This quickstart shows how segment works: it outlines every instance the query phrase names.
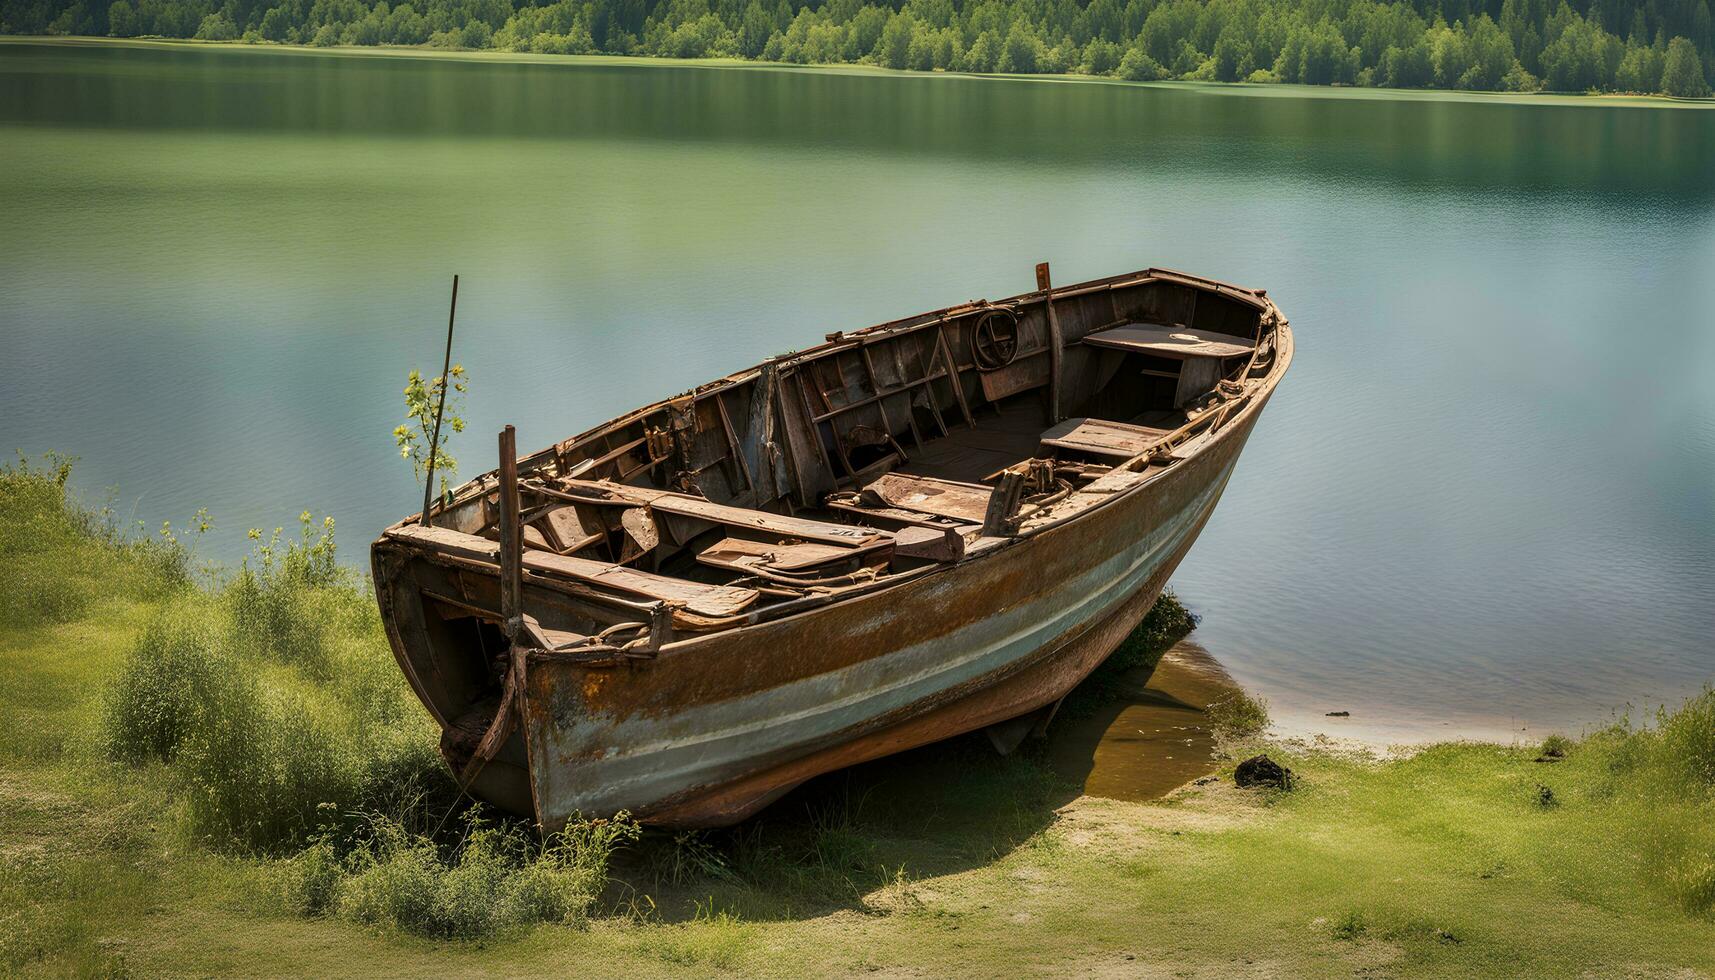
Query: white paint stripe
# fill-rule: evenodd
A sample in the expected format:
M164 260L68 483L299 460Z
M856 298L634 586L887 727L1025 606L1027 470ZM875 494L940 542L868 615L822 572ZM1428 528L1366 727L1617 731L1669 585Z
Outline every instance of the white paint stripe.
M1145 535L1138 543L1042 597L943 636L877 658L751 695L683 712L668 719L628 719L615 724L599 717L547 732L546 759L600 744L610 749L602 758L576 762L546 774L545 818L581 810L595 812L665 798L681 790L733 778L754 767L755 758L793 746L809 747L841 730L1006 666L1083 622L1093 623L1102 611L1132 595L1191 534L1223 490L1233 466L1233 460L1180 512Z

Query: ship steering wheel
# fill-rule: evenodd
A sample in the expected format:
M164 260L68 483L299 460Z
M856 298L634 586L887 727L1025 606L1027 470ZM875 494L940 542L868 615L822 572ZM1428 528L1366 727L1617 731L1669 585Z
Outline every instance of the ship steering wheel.
M1016 358L1018 351L1018 317L1011 309L996 308L987 311L978 318L973 331L971 344L973 361L980 370L991 371L1006 367Z

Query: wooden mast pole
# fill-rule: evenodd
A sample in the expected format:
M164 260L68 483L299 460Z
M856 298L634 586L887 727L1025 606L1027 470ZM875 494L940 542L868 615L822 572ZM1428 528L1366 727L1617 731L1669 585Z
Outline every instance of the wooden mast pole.
M425 481L424 502L420 519L421 526L430 526L430 509L433 496L435 465L443 415L448 389L451 385L450 373L450 352L452 344L459 278L456 274L453 278L452 295L441 382L442 390L436 409L435 421L431 438L428 466Z

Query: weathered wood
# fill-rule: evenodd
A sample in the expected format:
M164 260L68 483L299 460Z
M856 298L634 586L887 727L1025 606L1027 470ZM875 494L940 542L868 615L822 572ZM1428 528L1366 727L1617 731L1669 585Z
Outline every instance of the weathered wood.
M587 521L575 505L564 505L548 511L542 519L552 533L556 550L563 554L571 554L606 540L606 529L597 522Z
M1042 433L1042 446L1060 448L1098 455L1125 458L1135 456L1170 434L1171 430L1113 422L1099 419L1073 418Z
M740 443L734 429L723 397L717 392L713 397L728 447L728 460L736 462L736 470L743 477L746 489L755 492L755 483Z
M519 518L520 504L517 477L517 458L514 426L506 425L499 435L499 521L502 630L509 640L516 640L522 623L522 561L523 549Z
M895 532L894 555L898 557L913 557L942 562L957 562L965 555L964 538L956 528L948 527L931 528L919 526L910 526Z
M991 492L989 487L927 477L890 473L881 477L864 488L866 496L872 494L888 507L937 515L975 523L983 522Z
M737 538L727 538L698 553L697 560L707 565L745 571L758 567L786 573L798 573L834 563L849 563L855 558L866 558L891 546L891 542L879 540L873 548L855 549L813 542L793 541L774 543Z
M1170 357L1230 357L1250 354L1254 348L1253 342L1245 338L1186 327L1141 323L1133 323L1111 328L1085 337L1083 343L1098 347Z
M1005 537L1015 534L1017 530L1016 514L1019 508L1025 481L1025 473L1018 469L1009 469L1002 474L998 483L988 500L981 533L986 537Z
M1044 294L1043 301L1049 328L1049 395L1048 422L1053 425L1061 420L1062 361L1064 342L1062 330L1054 306L1054 301L1049 262L1041 262L1036 267L1037 286Z
M627 563L637 556L650 553L660 544L660 533L648 509L644 507L627 508L621 515L621 524L626 536L624 552L621 556L621 563Z
M1049 362L1043 355L1050 353L1045 347L1027 351L1020 351L1011 363L999 368L980 372L979 379L984 397L991 402L998 402L1014 394L1050 384L1052 379Z
M830 523L719 504L705 499L670 491L603 482L571 480L558 480L556 485L576 499L589 502L634 506L647 505L658 511L735 527L741 527L809 540L855 547L872 543L883 535L872 529Z
M975 428L976 424L965 394L962 387L958 365L945 338L944 328L937 328L936 333L936 340L938 348L947 365L947 370L954 394L962 415L968 427Z
M716 618L734 615L753 603L758 593L750 589L704 584L640 571L609 563L531 551L523 556L522 568L533 572L570 579L656 600L679 603L695 614ZM499 566L500 545L494 541L442 528L407 525L387 530L386 537L432 551Z

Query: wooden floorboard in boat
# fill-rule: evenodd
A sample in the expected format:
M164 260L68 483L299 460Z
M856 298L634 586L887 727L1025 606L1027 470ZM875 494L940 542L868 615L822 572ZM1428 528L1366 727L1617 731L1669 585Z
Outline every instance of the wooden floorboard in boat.
M1027 395L1004 403L996 412L983 412L978 415L976 429L954 429L947 437L930 441L920 448L908 449L908 462L897 470L909 474L965 482L979 482L989 475L1035 455L1045 423L1040 399Z

